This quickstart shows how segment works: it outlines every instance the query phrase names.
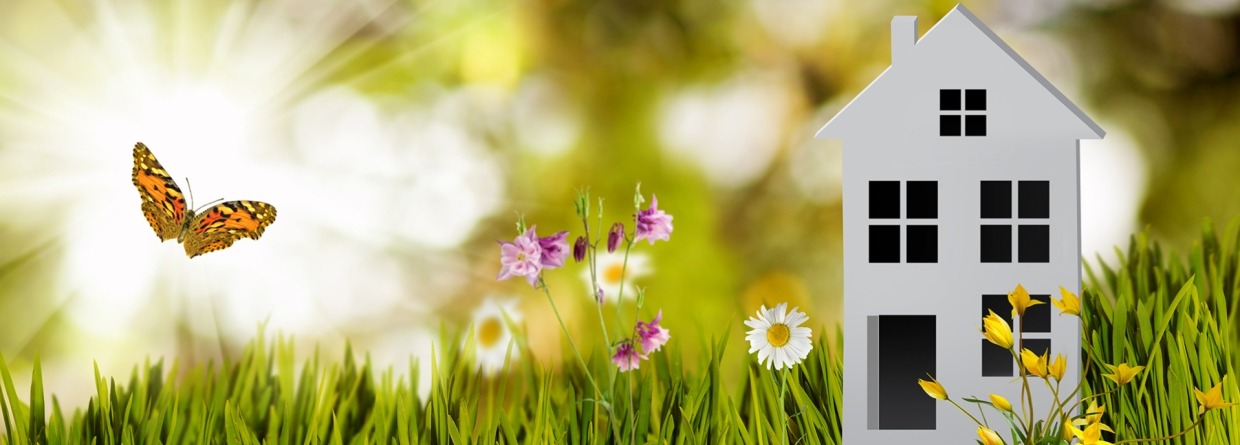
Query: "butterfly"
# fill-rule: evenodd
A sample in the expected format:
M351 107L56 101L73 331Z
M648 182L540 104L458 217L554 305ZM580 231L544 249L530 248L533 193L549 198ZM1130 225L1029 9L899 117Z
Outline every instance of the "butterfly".
M176 238L183 246L188 257L192 258L202 254L227 248L240 238L259 239L267 226L274 222L276 215L275 207L265 202L243 200L222 202L211 207L201 214L187 208L184 196L178 186L144 143L138 142L134 148L133 182L142 200L142 210L147 220L161 241Z

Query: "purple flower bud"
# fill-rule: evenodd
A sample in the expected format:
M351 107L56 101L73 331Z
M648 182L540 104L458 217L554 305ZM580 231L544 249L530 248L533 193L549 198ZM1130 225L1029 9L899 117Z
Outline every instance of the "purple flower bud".
M573 256L575 261L579 263L585 258L586 253L587 243L585 237L579 236L576 240L574 244L573 251Z
M611 228L608 235L607 247L608 253L614 253L625 236L625 228L623 224L617 221Z

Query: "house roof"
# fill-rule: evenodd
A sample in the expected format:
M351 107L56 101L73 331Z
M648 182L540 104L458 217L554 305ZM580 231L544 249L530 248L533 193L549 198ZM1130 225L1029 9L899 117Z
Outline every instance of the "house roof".
M1068 99L964 6L958 4L915 43L909 44L897 37L899 30L893 28L893 60L893 64L820 129L816 137L847 137L891 130L890 126L874 125L874 121L900 120L900 113L892 114L893 105L908 99L892 99L891 94L906 94L909 88L927 89L924 84L935 80L910 80L918 77L929 78L944 75L945 70L954 70L953 76L963 69L970 74L974 71L985 71L990 77L999 72L1009 77L1026 77L1011 80L1023 88L1042 91L1034 92L1021 99L1035 98L1043 106L1029 107L1039 115L1032 116L1040 126L1053 126L1056 134L1069 135L1078 139L1103 138L1105 131ZM910 37L915 39L916 29L915 21L897 17L892 27L909 26ZM980 65L1003 65L990 70L972 70ZM986 83L994 80L975 76ZM1047 128L1035 128L1033 131L1044 132ZM893 92L887 90L906 90Z

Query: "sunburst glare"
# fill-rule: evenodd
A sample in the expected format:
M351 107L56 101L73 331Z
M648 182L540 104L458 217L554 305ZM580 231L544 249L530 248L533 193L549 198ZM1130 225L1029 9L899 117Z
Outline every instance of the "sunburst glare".
M174 1L56 2L22 1L6 3L9 19L0 19L0 66L15 68L0 77L0 211L33 215L5 223L16 243L0 254L0 261L37 253L48 271L50 300L23 310L27 322L4 342L19 348L52 323L66 323L95 342L68 341L92 357L108 356L101 366L134 362L144 356L175 355L174 347L239 343L253 336L258 324L311 340L329 334L376 335L373 321L400 318L408 324L427 319L438 305L468 282L468 269L457 250L479 222L500 208L504 179L492 149L466 128L480 110L505 106L488 92L432 92L387 108L338 81L372 75L389 65L371 62L364 71L345 74L339 69L377 40L400 38L391 31L414 16L407 6L388 1L341 2L239 1L221 2ZM195 206L238 199L264 201L278 208L278 217L258 241L241 239L230 248L190 259L176 241L160 243L141 213L139 196L130 180L133 145L143 141ZM434 262L434 272L410 264ZM46 27L34 30L11 16Z

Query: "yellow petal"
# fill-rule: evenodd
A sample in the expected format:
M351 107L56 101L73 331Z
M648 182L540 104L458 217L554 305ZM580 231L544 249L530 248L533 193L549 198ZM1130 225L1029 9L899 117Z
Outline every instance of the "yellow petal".
M1056 300L1052 299L1052 303L1061 310L1061 315L1066 314L1079 316L1081 308L1079 298L1074 294L1062 286L1060 286L1061 296L1061 300Z
M1047 359L1045 354L1039 356L1027 348L1021 350L1021 362L1028 374L1043 378L1047 377Z
M1066 368L1066 359L1060 354L1057 355L1053 363L1048 366L1048 371L1050 375L1054 377L1056 381L1062 381Z
M1200 405L1199 415L1209 410L1225 408L1236 405L1236 403L1223 401L1222 396L1222 382L1220 382L1204 393L1194 387L1194 391Z
M983 445L1002 445L1003 442L996 432L988 428L979 425L977 433Z
M996 394L990 393L989 397L995 407L1000 410L1010 412L1012 411L1012 406L1008 400L1001 396Z
M992 343L1009 350L1013 344L1013 335L1009 324L991 310L983 320L984 331L983 332L985 338Z
M918 383L926 394L933 398L940 400L944 400L947 399L947 394L943 386L932 377L931 376L931 381L926 381L918 378Z

